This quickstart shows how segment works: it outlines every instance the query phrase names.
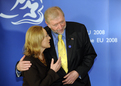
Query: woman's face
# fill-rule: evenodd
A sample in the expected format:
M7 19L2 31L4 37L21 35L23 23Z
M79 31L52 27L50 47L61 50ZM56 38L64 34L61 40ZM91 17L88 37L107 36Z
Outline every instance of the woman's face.
M47 49L45 48L50 48L50 39L51 39L49 35L47 33L45 29L43 29L44 33L44 38L42 42L42 46L40 47Z

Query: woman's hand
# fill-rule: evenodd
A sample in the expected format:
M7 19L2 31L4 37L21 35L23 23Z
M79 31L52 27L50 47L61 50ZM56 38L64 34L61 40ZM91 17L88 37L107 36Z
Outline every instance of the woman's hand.
M54 63L54 59L52 58L51 62L50 69L52 69L56 72L60 69L61 65L61 58L59 56L59 58L55 64Z

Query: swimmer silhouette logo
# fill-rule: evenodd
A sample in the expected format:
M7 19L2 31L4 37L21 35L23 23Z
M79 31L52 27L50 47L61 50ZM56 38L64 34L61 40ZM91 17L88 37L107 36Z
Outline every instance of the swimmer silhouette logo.
M22 19L19 20L14 22L12 21L11 23L15 25L17 25L25 23L34 24L38 24L42 23L42 22L44 18L43 13L41 12L44 7L43 4L40 8L39 5L40 3L39 2L35 2L35 0L16 0L15 4L14 5L10 10L11 11L15 9L20 3L21 5L22 3L23 7L20 7L19 10L23 10L28 9L31 11L24 14ZM10 18L8 19L14 18L19 16L21 14L9 15L2 13L0 13L0 17L5 18ZM43 3L42 0L39 1L42 3ZM28 16L29 18L30 19L27 18Z

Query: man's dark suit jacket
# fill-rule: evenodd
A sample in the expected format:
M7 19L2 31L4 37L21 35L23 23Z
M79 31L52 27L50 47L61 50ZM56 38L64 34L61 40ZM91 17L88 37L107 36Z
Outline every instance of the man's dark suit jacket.
M32 64L32 65L29 70L22 72L23 80L23 86L49 86L55 81L59 78L58 74L56 73L51 69L50 68L50 64L48 64L48 59L47 61L46 57L48 57L48 53L47 55L45 51L44 53L45 57L47 64L47 66L46 66L37 58L32 57L34 56L26 56L24 60L30 61Z
M81 79L79 78L75 81L73 85L63 85L66 86L91 86L90 84L89 75L88 77L88 72L91 68L94 62L94 60L97 55L90 41L87 31L86 27L82 24L81 24L74 22L66 22L66 41L67 51L68 67L68 72L70 72L74 70L76 70L79 74L81 77ZM45 50L48 52L49 52L49 61L51 61L51 58L54 58L55 63L57 61L57 57L53 41L53 39L50 28L48 26L46 27L45 28L47 32L50 36L51 38L50 42L51 48ZM62 81L64 80L63 78L66 74L62 68L57 72L60 77L57 81L52 84L51 86L63 86Z

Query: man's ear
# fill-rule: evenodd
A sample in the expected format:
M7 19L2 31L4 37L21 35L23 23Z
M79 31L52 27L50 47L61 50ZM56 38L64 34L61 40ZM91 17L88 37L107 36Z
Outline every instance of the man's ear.
M45 21L45 22L47 25L49 24Z
M48 25L47 26L49 25L46 21L44 22Z
M45 20L45 22L50 29L50 26Z
M48 27L50 27L48 23L45 21L45 23L46 23Z

